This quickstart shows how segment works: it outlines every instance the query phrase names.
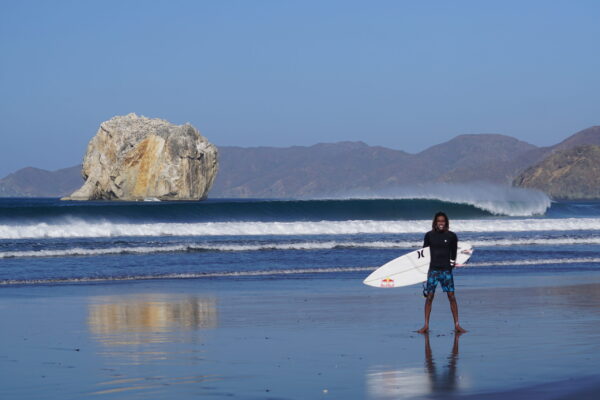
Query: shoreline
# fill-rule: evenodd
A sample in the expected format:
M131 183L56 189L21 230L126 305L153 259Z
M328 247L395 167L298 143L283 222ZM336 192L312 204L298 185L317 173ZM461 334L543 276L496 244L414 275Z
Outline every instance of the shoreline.
M78 398L92 394L108 398L141 395L145 398L194 397L218 398L225 394L245 398L384 398L433 398L441 395L453 398L494 398L494 393L526 393L529 398L545 399L554 394L530 388L555 382L570 394L582 387L568 384L573 379L583 379L600 366L592 357L598 351L597 334L600 323L600 312L594 305L600 301L600 285L580 274L569 279L548 276L528 281L536 286L490 288L481 276L459 277L457 291L462 323L470 332L459 337L460 345L452 368L454 334L447 301L440 291L433 305L429 352L435 368L431 369L424 336L413 332L422 324L422 299L417 288L383 290L366 287L354 278L166 280L76 285L53 285L9 287L0 288L0 315L6 327L0 334L3 345L0 362L6 372L0 379L0 385L7 398Z

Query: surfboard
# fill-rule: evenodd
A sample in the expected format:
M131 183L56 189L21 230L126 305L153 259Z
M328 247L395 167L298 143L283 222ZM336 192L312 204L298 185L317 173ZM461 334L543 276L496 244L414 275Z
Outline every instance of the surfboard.
M406 254L390 261L372 272L363 282L366 285L381 288L391 288L407 286L427 281L427 274L429 267L430 259L429 246ZM472 255L473 249L471 245L465 242L458 242L456 265L458 267L464 265Z

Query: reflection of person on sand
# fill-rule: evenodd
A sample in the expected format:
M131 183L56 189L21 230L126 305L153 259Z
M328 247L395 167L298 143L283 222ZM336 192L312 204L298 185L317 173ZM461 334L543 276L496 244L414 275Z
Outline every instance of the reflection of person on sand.
M432 224L432 230L425 234L423 247L429 247L430 251L430 264L426 283L424 289L423 294L426 298L425 307L425 324L417 333L427 333L429 330L429 320L436 287L438 283L447 294L455 326L455 331L461 333L467 332L459 325L458 311L458 307L454 292L455 291L452 270L455 264L457 253L457 247L458 239L455 233L449 230L449 220L446 214L442 212L438 212L434 217Z
M449 394L453 392L457 389L457 381L456 366L458 358L459 348L459 338L462 333L456 333L454 336L454 341L452 351L448 359L447 369L442 374L438 374L437 368L433 359L429 338L429 334L425 333L425 362L430 381L432 393Z

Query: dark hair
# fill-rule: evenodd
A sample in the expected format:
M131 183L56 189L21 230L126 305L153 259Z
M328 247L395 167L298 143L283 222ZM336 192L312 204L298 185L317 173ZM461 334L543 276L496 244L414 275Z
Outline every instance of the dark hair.
M445 213L440 211L436 213L433 219L432 225L432 229L436 231L438 231L436 222L438 217L444 217L446 223L445 224L444 232L449 230L449 219Z

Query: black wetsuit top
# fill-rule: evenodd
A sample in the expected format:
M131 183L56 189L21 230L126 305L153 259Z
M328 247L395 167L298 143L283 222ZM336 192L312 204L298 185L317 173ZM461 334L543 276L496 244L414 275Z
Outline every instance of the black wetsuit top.
M451 231L441 232L433 230L425 234L423 247L430 247L430 254L431 258L430 265L430 269L441 270L451 270L452 268L449 260L456 260L457 252L457 244L458 240L456 234Z

